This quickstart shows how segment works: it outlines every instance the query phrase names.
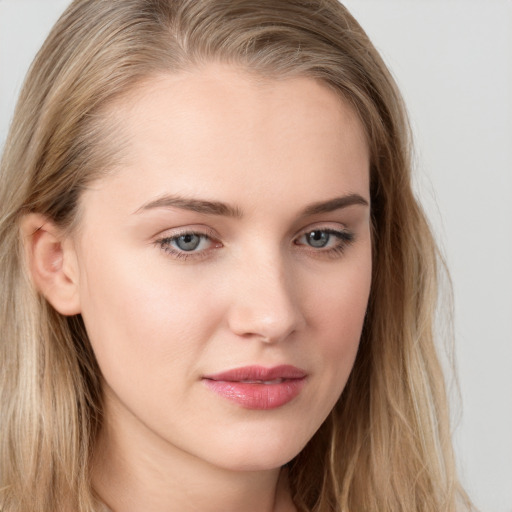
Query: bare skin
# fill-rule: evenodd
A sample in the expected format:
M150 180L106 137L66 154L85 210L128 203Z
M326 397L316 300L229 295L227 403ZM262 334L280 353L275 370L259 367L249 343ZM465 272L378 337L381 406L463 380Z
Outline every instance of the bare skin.
M299 453L328 415L346 385L357 351L371 283L371 250L369 194L369 157L363 129L352 109L326 87L309 78L291 78L277 81L257 79L238 69L214 64L187 73L161 76L140 86L113 112L129 141L122 167L94 183L81 197L81 224L78 232L66 238L47 222L37 242L34 272L41 291L62 314L81 313L104 379L105 421L95 452L93 482L100 497L114 512L294 512L284 465ZM212 375L241 367L278 368L285 365L303 373L297 393L276 406L288 377L248 383L270 398L249 406L239 397L212 390Z

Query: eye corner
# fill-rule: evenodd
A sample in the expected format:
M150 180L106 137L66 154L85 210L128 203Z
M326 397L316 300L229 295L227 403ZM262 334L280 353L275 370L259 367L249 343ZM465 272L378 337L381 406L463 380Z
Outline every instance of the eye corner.
M190 258L201 260L207 258L212 251L224 247L218 236L209 230L202 230L191 228L189 229L180 229L172 231L167 231L162 235L156 238L153 243L155 245L167 255L177 260L186 260Z
M355 234L351 231L341 227L335 228L328 226L320 226L318 227L311 227L303 231L293 240L293 244L302 250L316 257L324 257L335 258L341 256L345 251L355 240ZM317 235L316 240L307 239L313 234Z

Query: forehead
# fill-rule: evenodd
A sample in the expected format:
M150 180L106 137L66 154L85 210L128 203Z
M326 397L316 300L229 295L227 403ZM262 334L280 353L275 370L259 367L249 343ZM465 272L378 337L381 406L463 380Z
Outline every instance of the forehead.
M221 195L223 200L230 202L266 196L270 190L279 198L293 193L298 203L346 193L367 193L369 186L369 153L362 124L349 104L322 82L307 77L263 78L231 66L212 64L203 68L175 74L163 74L145 81L112 107L110 114L120 128L125 142L123 164L113 178L121 186L122 182L132 182L125 192L150 198L166 192L205 197Z

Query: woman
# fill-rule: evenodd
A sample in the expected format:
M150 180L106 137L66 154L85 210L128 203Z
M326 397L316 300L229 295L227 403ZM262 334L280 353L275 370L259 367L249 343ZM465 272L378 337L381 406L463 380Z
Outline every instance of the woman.
M355 20L337 1L77 0L63 14L33 64L18 105L1 166L2 353L0 486L2 511L183 510L364 511L453 511L471 507L458 483L454 467L445 392L432 332L439 258L427 224L411 190L408 127L399 93L383 62Z

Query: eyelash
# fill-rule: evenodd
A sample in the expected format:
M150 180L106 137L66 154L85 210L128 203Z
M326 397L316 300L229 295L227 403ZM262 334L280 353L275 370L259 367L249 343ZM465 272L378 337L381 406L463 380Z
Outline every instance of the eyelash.
M308 249L305 250L313 251L316 254L333 258L335 258L342 255L349 246L354 242L355 238L354 234L346 230L337 230L330 228L320 228L312 229L302 233L296 240L316 232L320 232L337 238L337 242L334 246L327 249L319 248L315 248L309 245L304 244ZM300 245L296 242L295 240L295 245Z
M187 230L185 231L179 232L173 235L156 240L156 242L165 253L181 260L185 260L192 258L200 259L206 257L211 248L200 251L188 251L174 249L171 244L184 236L190 235L199 237L202 241L206 239L214 243L219 249L222 245L219 241L215 244L216 240L214 232L202 232L191 230Z
M217 241L214 234L209 232L202 232L189 230L156 240L156 244L166 253L177 259L186 260L190 258L201 259L207 257L210 250L222 247L221 242ZM320 256L324 256L334 258L341 256L350 245L354 242L355 238L354 234L345 230L337 230L330 228L316 228L304 232L294 240L294 245L301 245L308 248L304 250L310 251ZM200 243L205 240L210 240L214 246L200 251L187 251L176 249L170 245L182 237L187 235L200 237ZM320 248L316 248L306 244L300 244L296 241L315 232L320 232L327 235L336 237L338 241L335 246L327 249Z

